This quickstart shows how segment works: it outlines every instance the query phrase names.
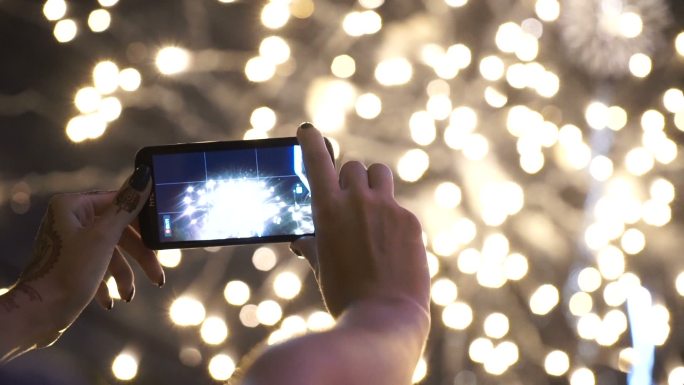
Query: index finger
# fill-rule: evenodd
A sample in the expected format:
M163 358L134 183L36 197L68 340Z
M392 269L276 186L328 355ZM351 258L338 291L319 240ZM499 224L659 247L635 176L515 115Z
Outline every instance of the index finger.
M337 173L332 162L331 155L320 132L309 123L302 123L297 132L297 137L302 149L303 158L309 183L311 188L312 196L323 197L339 191L339 185Z

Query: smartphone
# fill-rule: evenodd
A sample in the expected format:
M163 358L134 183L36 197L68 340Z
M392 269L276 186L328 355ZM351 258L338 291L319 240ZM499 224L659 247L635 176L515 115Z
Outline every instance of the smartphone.
M295 137L255 140L193 143L144 147L136 155L136 166L144 164L151 168L153 186L150 196L139 215L141 235L145 245L152 249L185 248L292 241L301 236L314 234L310 189L305 170L301 148ZM331 145L326 141L334 165Z

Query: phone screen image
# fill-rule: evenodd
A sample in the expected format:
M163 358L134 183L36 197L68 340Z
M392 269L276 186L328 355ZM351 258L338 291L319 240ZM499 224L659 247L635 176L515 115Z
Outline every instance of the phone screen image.
M298 144L287 143L282 145L262 147L225 149L216 149L153 154L151 158L154 186L156 219L159 243L203 241L309 234L314 233L310 191L304 168L301 149Z

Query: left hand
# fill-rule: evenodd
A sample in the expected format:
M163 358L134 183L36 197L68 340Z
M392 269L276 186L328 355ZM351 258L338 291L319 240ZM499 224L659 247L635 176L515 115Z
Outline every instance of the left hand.
M150 169L144 166L138 168L117 192L94 192L56 195L51 200L35 241L33 257L10 292L0 298L0 306L10 313L23 307L23 312L31 315L29 321L35 321L41 325L40 341L36 341L37 346L46 346L55 341L64 329L71 325L92 299L109 310L114 304L105 282L108 272L116 280L120 297L127 302L133 299L135 289L133 272L122 252L125 252L135 259L150 280L161 287L164 283L164 273L153 251L145 247L138 232L136 217L150 193Z

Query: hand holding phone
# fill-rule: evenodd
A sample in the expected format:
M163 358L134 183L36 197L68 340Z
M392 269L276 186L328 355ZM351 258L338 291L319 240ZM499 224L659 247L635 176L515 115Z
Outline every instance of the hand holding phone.
M310 188L305 169L301 149L296 138L278 138L261 140L194 143L141 148L136 157L136 165L145 164L152 169L153 189L149 200L140 214L141 234L145 244L154 249L218 246L223 245L291 241L303 235L314 234Z

